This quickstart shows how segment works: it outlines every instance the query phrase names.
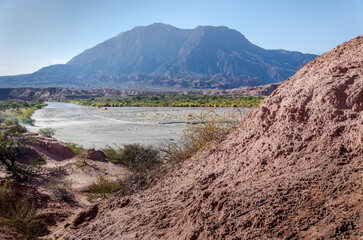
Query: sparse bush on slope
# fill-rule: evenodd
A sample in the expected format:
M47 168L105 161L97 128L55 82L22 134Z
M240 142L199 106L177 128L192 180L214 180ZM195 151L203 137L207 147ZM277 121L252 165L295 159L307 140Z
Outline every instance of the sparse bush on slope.
M141 171L149 169L161 163L161 159L158 150L151 146L145 146L138 144L127 144L115 149L108 146L102 150L110 161L115 164L122 164L134 170Z
M71 181L67 180L61 180L54 178L53 178L48 185L48 189L56 196L58 200L66 202L73 202L74 200L74 195L72 192L72 186Z
M179 142L174 142L170 141L162 143L161 151L164 152L164 156L167 161L183 161L191 157L202 148L222 136L237 123L242 120L245 115L243 112L238 109L230 112L219 113L214 109L206 109L198 115L190 115L190 121L184 130L184 134Z
M80 155L85 152L85 150L82 145L77 144L73 143L66 143L66 146L72 149L73 152L75 156Z
M22 239L26 240L37 239L40 235L44 235L47 230L44 219L39 218L37 215L37 208L35 204L31 201L25 197L19 198L9 182L3 182L0 188L0 222L17 233L21 235Z
M37 174L38 170L38 166L42 164L43 160L41 156L26 146L29 143L34 140L24 135L26 129L19 124L17 120L4 120L0 119L0 162L6 169L8 173L9 177L17 181L26 181L33 177Z
M113 148L108 146L102 150L110 161L115 164L121 164L127 167L131 170L131 173L125 177L117 180L110 180L104 177L99 177L89 188L90 193L95 197L100 198L104 198L117 191L119 195L128 195L147 188L152 185L161 174L163 162L159 150L151 146L145 146L138 144L126 144L121 147Z
M53 137L56 131L54 128L48 127L47 128L43 128L39 129L38 134L39 132L39 135L46 137Z

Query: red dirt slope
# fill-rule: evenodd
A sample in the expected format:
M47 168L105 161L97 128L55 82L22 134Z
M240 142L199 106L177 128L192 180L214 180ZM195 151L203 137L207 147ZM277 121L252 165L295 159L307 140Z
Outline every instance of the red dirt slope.
M363 35L343 44L313 61L284 83L239 125L210 148L200 152L194 158L189 160L178 170L155 187L126 198L112 198L103 203L97 217L70 233L66 239L361 239L363 229Z

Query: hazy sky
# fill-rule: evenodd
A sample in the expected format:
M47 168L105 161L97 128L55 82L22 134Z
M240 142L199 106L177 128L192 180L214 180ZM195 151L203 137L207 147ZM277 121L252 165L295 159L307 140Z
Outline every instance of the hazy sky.
M0 0L0 76L33 72L45 66L58 63L66 63L74 56L95 45L124 31L131 30L134 26L147 25L157 22L167 23L180 28L194 28L199 25L225 26L240 31L253 43L267 49L284 49L319 54L327 51L342 43L363 33L363 0L178 0L77 0Z

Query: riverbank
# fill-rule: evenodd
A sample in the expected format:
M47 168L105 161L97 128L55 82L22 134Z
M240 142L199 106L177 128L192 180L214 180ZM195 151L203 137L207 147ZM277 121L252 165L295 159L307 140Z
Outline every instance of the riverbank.
M239 107L248 108L257 107L264 98L263 96L250 96L228 95L216 95L194 94L154 94L156 95L141 96L105 98L92 98L80 100L68 100L72 103L83 106L106 107Z
M48 104L43 101L17 101L11 100L13 101L0 101L0 117L6 119L17 119L23 123L24 124L34 125L34 121L31 117L34 113L35 111L40 109L46 106Z

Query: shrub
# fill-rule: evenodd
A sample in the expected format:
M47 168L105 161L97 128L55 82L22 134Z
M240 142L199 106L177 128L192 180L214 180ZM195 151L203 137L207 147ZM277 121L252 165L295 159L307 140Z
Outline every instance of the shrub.
M67 143L66 146L72 149L73 152L76 156L81 154L84 153L85 150L82 145L71 143Z
M153 171L132 173L124 178L115 180L110 180L102 176L98 177L96 181L90 185L88 189L91 194L91 199L96 198L105 198L112 194L117 192L118 196L124 196L129 195L142 190L146 189L152 185L155 181L159 171L154 169Z
M51 179L51 180L48 186L48 189L50 189L54 195L58 198L58 200L66 202L73 202L74 200L74 195L71 191L72 189L71 182L66 180Z
M161 164L161 159L159 153L159 151L151 146L145 146L138 144L127 144L115 149L108 146L104 149L102 149L108 159L113 163L118 164L122 164L132 169L137 171L150 169L157 165Z
M162 143L161 150L164 154L164 157L166 161L180 162L193 156L198 151L213 141L220 138L222 136L237 123L243 119L244 113L238 109L230 112L219 113L214 109L206 109L198 115L189 115L189 123L184 130L181 140L177 143L170 141Z
M85 152L83 152L77 156L77 160L76 164L77 168L83 169L87 164L87 161L88 157L87 152L83 151Z
M35 170L32 165L27 164L28 162L24 160L35 154L25 145L32 140L22 134L27 130L19 124L17 120L0 120L0 164L2 164L6 167L6 171L10 174L10 177L19 181L26 181L31 174L29 173L35 173L29 170Z
M102 176L99 176L96 181L89 186L89 191L94 197L99 198L105 198L111 194L119 190L120 185L119 184L120 181L112 181Z
M56 130L50 127L45 128L39 129L38 134L39 132L39 135L46 137L53 137L56 131Z
M25 197L19 198L15 192L15 191L8 183L0 187L0 221L9 228L21 235L24 240L37 239L39 235L44 235L47 230L44 219L39 218L37 215L37 209L35 204Z

